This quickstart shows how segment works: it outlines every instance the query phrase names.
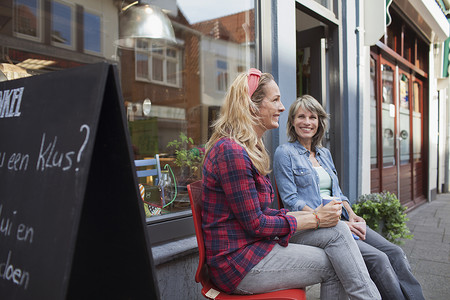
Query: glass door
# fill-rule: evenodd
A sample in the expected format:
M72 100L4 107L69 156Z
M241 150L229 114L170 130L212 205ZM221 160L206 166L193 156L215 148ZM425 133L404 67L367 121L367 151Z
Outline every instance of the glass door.
M399 150L399 163L398 167L399 173L399 193L398 197L402 203L410 202L412 198L411 152L411 127L412 123L410 105L411 107L410 98L411 95L410 90L410 75L400 69L398 82L399 94L399 128L398 132Z
M412 99L411 103L412 123L412 162L413 166L412 170L413 186L413 205L417 205L421 201L425 200L425 194L426 188L423 187L426 183L424 179L427 178L422 174L424 173L423 150L423 100L424 96L423 87L423 82L413 76L412 81Z
M371 70L371 154L371 192L379 192L388 191L396 194L402 204L408 207L412 207L425 200L423 156L423 121L422 117L423 107L423 82L408 71L399 66L395 65L379 56L373 53L370 62Z
M397 111L395 94L396 96L395 75L395 67L391 64L383 60L381 64L381 89L382 93L381 114L381 124L382 128L381 132L382 136L382 182L381 189L389 191L398 195L398 173L397 164L398 162L396 153L397 145L396 117Z

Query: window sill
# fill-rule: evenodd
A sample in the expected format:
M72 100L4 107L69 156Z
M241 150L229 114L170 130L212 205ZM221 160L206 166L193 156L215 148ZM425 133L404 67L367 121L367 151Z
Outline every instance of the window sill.
M198 251L198 247L196 237L192 236L187 238L167 243L152 247L152 253L155 266L171 261L172 261L185 256L199 252Z

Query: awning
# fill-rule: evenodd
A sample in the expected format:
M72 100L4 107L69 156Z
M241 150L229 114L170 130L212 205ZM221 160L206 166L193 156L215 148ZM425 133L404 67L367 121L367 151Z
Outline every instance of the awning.
M417 27L420 30L425 34L432 44L433 43L443 42L449 37L450 33L449 24L446 17L437 3L433 0L395 0L394 3Z

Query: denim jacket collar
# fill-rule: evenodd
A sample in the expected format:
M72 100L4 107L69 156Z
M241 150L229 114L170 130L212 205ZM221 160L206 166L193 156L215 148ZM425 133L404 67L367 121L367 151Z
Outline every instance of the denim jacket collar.
M296 148L299 152L301 154L309 153L310 151L303 146L297 139L294 143L294 144ZM320 147L316 147L315 150L316 155L320 156L320 155L324 154L321 152L323 151Z

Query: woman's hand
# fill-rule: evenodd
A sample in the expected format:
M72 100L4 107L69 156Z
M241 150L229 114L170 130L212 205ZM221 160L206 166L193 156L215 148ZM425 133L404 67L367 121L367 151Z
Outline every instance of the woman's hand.
M350 221L346 222L349 227L351 232L355 235L359 237L360 239L365 240L366 232L366 225L365 220L361 217L357 216L356 214L352 214L350 218Z
M316 210L317 216L319 217L320 221L320 227L332 227L336 225L339 221L341 216L342 210L342 202L340 201L334 200L324 206L319 206Z
M351 207L347 201L344 201L344 206L346 209L349 215L349 220L350 221L346 222L350 229L352 233L360 238L360 239L365 240L366 231L366 227L365 220L361 217L355 214Z
M359 237L360 239L365 240L366 236L366 223L364 222L355 222L345 221L345 222L349 227L351 232L355 235Z
M342 211L341 201L334 200L325 206L319 206L315 211L315 216L313 210L309 211L301 211L289 212L286 214L296 217L297 221L297 230L315 229L320 228L333 227L339 222Z

